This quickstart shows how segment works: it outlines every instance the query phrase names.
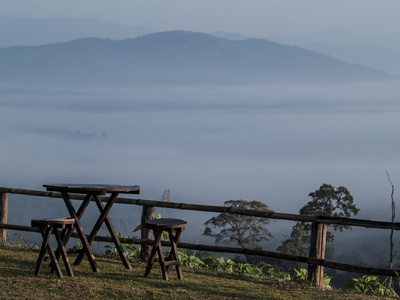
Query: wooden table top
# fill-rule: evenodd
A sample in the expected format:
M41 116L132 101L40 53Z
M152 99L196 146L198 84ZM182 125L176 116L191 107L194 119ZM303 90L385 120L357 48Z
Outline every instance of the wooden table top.
M140 194L140 187L136 185L131 186L121 185L99 184L42 184L48 191L53 191L73 193L84 194L88 194L88 193L104 195L107 193L121 193Z

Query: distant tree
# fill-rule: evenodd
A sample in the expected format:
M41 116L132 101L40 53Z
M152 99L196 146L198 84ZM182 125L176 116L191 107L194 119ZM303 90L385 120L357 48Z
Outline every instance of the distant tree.
M358 214L359 210L354 203L353 197L345 187L341 186L337 188L325 183L317 190L309 194L309 198L313 199L300 209L299 213L302 215L322 216L343 217L350 217ZM289 254L301 256L308 256L309 252L311 231L311 224L299 222L293 227L290 235L277 249L278 251ZM302 264L288 261L283 261L280 267L286 271L290 271L294 268L298 267ZM332 229L342 231L351 227L344 225L333 225ZM331 232L327 232L327 242L333 242L334 236ZM333 246L329 247L327 244L327 252L333 252Z
M259 217L222 213L217 216L212 218L205 223L206 227L203 235L214 238L217 243L221 242L226 243L236 242L241 248L258 248L260 242L267 241L269 237L272 237L268 230L264 227L269 223L269 219ZM271 212L266 204L258 201L234 200L224 201L224 206L242 209L250 209Z

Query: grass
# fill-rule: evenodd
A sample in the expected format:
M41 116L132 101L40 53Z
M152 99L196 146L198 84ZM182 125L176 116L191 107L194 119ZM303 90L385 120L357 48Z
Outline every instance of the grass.
M39 251L26 247L7 245L2 244L0 248L0 299L96 299L100 298L107 299L367 299L385 299L381 297L371 296L343 292L338 290L330 290L322 291L309 284L300 284L292 282L282 282L269 278L255 278L247 276L239 276L207 270L197 270L183 267L184 280L178 280L173 268L171 272L169 281L162 280L160 268L155 265L149 277L144 279L145 264L137 261L132 261L133 270L126 270L119 260L102 257L96 257L101 273L93 273L86 259L80 266L73 266L75 277L65 276L61 278L49 273L48 264L44 265L39 276L33 275ZM69 255L73 262L74 255ZM67 274L63 268L63 274Z

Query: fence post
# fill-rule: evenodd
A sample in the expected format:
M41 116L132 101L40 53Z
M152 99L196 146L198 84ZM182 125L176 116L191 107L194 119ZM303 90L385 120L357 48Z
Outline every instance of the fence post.
M0 192L0 224L7 224L8 210L8 194L3 192ZM6 241L6 233L7 233L6 229L0 229L0 243L5 243Z
M325 259L326 237L327 229L327 225L313 222L311 225L311 236L310 253L309 257L312 258ZM315 285L319 287L323 287L323 283L324 267L316 265L309 265L308 270L308 280L313 280Z
M146 239L150 240L152 237L152 230L145 227L145 221L154 219L155 209L156 208L152 206L148 206L144 205L142 209L141 224L141 239ZM142 244L141 246L141 250L140 255L142 260L147 261L150 255L151 250L151 246L147 244Z

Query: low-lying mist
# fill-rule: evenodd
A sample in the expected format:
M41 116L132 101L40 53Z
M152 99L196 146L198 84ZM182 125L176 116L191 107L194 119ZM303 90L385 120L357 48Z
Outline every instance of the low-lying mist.
M99 88L95 89L55 87L0 86L0 145L1 186L43 190L42 183L101 183L138 185L142 188L140 198L159 200L164 189L171 189L172 201L216 205L222 205L225 200L241 199L262 201L277 212L296 213L309 200L308 195L323 183L347 187L354 197L362 218L391 221L391 188L386 174L388 170L395 187L400 186L400 141L399 137L400 89L398 82L331 86L152 86L129 88ZM60 199L36 199L11 195L9 223L29 225L32 218L68 214ZM158 209L163 216L176 216L191 221L182 239L193 243L204 228L203 224L212 214ZM115 205L109 216L116 217L116 229L130 236L139 221L141 207ZM293 223L271 222L271 231L275 237L265 246L274 250L283 236L289 233ZM86 217L90 223L97 214L97 207L91 206ZM204 237L200 237L200 243L212 243ZM364 230L362 235L369 239L369 232ZM342 239L340 234L336 241L343 243ZM337 250L335 255L340 258L341 252Z

